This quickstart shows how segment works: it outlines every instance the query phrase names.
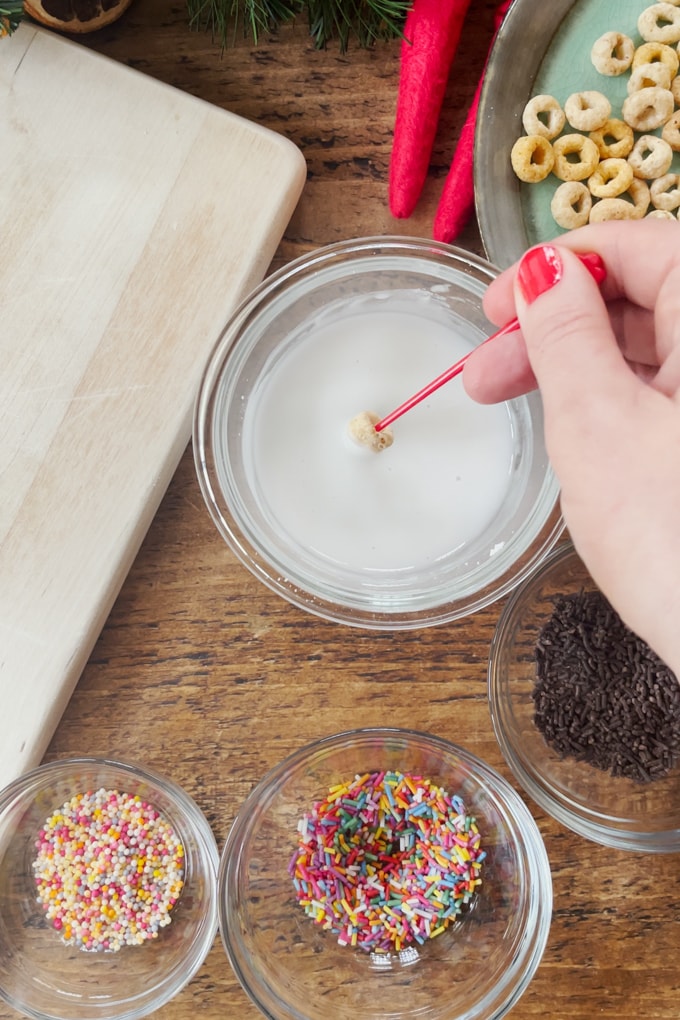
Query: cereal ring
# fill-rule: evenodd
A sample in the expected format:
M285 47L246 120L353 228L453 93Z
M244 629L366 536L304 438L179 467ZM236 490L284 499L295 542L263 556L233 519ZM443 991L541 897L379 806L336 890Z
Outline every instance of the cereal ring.
M655 3L642 11L637 23L638 31L645 41L669 44L680 42L680 12L673 3Z
M584 183L573 181L568 181L559 185L555 192L551 201L551 212L556 223L564 229L572 229L585 225L588 221L592 204L591 193Z
M673 158L673 151L669 143L654 135L642 135L637 140L628 158L628 162L632 169L635 177L649 180L658 178L667 173Z
M653 181L650 190L651 201L656 210L661 211L670 212L680 207L680 175L673 173L669 173Z
M527 136L540 135L551 140L559 135L565 124L565 114L557 100L549 95L538 95L530 99L523 112L522 121Z
M670 89L674 99L675 104L680 107L680 76L676 76L671 82Z
M664 89L670 89L670 87L673 76L669 67L660 62L652 62L640 65L632 71L627 84L627 93L629 95L643 88L658 86Z
M667 211L658 209L655 209L650 212L646 214L645 218L668 219L678 222L672 212Z
M619 196L628 190L633 179L633 168L627 160L620 158L609 158L601 161L598 166L588 180L588 187L592 195L598 198L610 198Z
M564 111L569 124L578 131L593 131L602 127L609 118L611 113L611 102L601 93L593 90L574 93L569 96L564 105Z
M621 198L609 198L595 202L592 207L589 218L589 223L598 223L613 220L628 220L636 218L634 205L626 200Z
M535 183L546 178L553 168L554 160L554 155L550 140L540 135L529 135L518 138L511 149L511 160L514 172L519 179L527 183Z
M649 189L645 182L634 177L625 194L627 197L606 198L594 203L589 218L590 223L612 220L639 219L643 217L647 211L650 203L650 194Z
M646 213L649 207L651 199L649 187L645 181L634 177L627 191L633 203L636 213L635 218L642 218Z
M667 121L664 125L661 138L668 143L673 151L680 152L680 111L676 111Z
M617 76L625 72L631 66L635 49L633 41L627 36L617 31L608 31L596 40L591 49L591 62L598 72L607 76Z
M622 158L628 155L634 145L634 134L632 128L622 120L613 118L608 120L602 128L589 134L589 136L597 146L601 158Z
M642 132L652 131L659 127L669 119L674 110L674 101L671 91L656 86L641 89L626 98L623 103L622 112L623 119L635 130Z
M558 178L564 181L578 181L586 179L593 173L599 163L599 153L596 145L589 137L574 133L561 136L553 144L553 152L554 160L553 171ZM570 154L578 157L574 162L569 159Z
M665 44L656 42L644 43L635 49L631 67L634 69L645 64L659 62L668 67L671 72L671 77L677 75L680 64L680 58L675 49Z

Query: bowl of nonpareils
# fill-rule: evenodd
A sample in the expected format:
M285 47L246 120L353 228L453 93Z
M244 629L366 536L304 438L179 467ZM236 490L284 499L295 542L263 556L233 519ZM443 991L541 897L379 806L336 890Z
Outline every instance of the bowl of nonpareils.
M326 737L293 753L262 778L238 813L223 851L218 882L220 928L227 955L245 991L269 1020L376 1020L389 1017L393 1020L486 1020L503 1017L523 993L539 965L548 936L552 904L551 870L539 831L521 798L502 777L471 753L438 737L399 728L357 729Z
M134 765L95 758L72 758L45 764L17 779L0 792L0 996L15 1009L38 1020L134 1020L162 1007L193 977L212 945L217 930L216 883L218 852L209 824L193 800L173 782Z
M570 541L558 546L508 600L502 612L492 644L489 671L489 694L493 725L503 753L518 782L542 809L572 830L598 843L625 850L658 853L680 851L680 683L671 671L640 638L627 627L593 581Z

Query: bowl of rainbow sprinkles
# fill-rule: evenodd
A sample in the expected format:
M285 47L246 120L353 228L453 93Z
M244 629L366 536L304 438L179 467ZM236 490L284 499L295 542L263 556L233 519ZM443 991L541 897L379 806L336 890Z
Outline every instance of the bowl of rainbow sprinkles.
M540 834L523 801L502 777L471 753L437 737L399 728L357 729L323 738L290 755L263 778L239 810L223 850L218 880L220 930L226 953L246 993L270 1020L355 1020L418 1018L485 1020L503 1017L527 987L540 962L548 936L552 905L550 867Z
M217 847L207 820L192 799L174 783L135 765L94 758L77 758L45 764L14 781L0 793L0 996L15 1009L38 1020L132 1020L158 1010L185 986L204 961L217 931L216 893Z

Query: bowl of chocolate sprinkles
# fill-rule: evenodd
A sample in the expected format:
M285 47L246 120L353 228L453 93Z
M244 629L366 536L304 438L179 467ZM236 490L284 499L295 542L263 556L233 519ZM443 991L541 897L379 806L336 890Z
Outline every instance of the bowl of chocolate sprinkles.
M569 541L556 548L525 583L514 592L504 607L490 648L489 695L493 726L502 751L518 782L540 807L568 828L598 843L622 849L662 853L680 850L680 682L667 665L625 624L595 584Z
M269 1020L424 1020L499 1020L516 1004L539 966L548 937L552 908L552 886L549 863L538 828L520 795L507 781L469 751L432 735L394 728L367 728L331 735L299 749L277 765L258 783L238 812L222 853L218 884L220 930L226 953L246 993Z

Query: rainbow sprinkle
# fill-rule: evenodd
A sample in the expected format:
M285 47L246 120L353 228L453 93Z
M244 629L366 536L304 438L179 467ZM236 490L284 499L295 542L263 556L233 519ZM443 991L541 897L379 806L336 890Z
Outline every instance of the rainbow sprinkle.
M171 923L170 913L183 887L184 849L173 829L152 806L137 796L130 796L114 790L100 789L76 795L48 818L39 832L35 845L37 853L33 866L39 902L64 943L90 951L117 951L125 945L139 945L158 936L159 929Z
M474 818L468 815L461 797L452 796L425 778L397 772L371 772L334 787L298 823L299 842L289 866L297 900L314 921L337 936L338 943L377 953L399 952L414 942L420 944L442 933L469 903L481 882L480 869L486 854L480 847L481 838Z

